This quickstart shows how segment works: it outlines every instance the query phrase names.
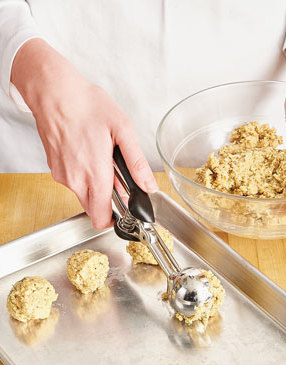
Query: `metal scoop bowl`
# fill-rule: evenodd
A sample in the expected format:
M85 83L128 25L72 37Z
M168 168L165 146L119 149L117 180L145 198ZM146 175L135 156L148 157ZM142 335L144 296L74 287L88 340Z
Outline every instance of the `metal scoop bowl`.
M189 267L183 270L175 275L174 279L168 281L168 297L170 304L176 312L180 313L187 317L189 317L195 314L195 308L203 306L208 301L212 300L212 295L209 289L209 283L207 279L202 272L198 269Z

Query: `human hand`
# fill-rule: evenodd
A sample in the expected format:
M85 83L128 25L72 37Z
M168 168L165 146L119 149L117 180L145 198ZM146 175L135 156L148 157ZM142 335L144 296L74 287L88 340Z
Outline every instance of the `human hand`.
M115 145L119 145L128 168L136 183L147 193L151 193L157 190L157 185L151 170L141 150L131 121L124 112L109 96L104 90L83 78L71 64L44 41L40 39L32 39L24 44L17 53L12 66L11 80L21 94L24 100L31 110L36 120L38 131L46 152L48 165L55 180L71 189L77 196L83 207L90 217L95 228L102 229L110 225L112 213L111 201L114 182L113 165L113 149ZM115 184L121 192L120 185Z

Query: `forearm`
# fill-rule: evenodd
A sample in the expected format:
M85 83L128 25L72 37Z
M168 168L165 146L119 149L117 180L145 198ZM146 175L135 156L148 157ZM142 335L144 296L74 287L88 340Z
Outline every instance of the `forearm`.
M42 99L45 94L45 90L53 88L59 78L63 77L64 69L67 73L72 68L71 64L47 43L42 39L31 39L24 44L19 50L16 55L13 62L11 72L11 81L16 87L22 96L27 105L33 110L33 105L38 105L42 103Z

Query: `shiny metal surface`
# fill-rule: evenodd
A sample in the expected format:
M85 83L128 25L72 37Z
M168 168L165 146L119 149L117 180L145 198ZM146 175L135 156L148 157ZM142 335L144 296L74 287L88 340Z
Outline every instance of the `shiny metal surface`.
M0 247L0 278L35 263L52 256L100 234L104 234L105 231L98 231L93 228L90 219L84 212L80 214L36 232L7 243ZM106 231L112 230L111 228Z
M211 320L205 332L199 324L193 327L187 327L175 319L169 305L161 300L161 295L166 289L166 277L158 267L144 265L132 266L131 259L125 250L126 242L120 239L111 231L107 232L40 262L2 278L0 282L0 356L6 364L26 365L79 364L189 364L193 363L214 365L215 364L284 364L286 356L286 334L282 327L286 325L286 294L245 261L230 248L214 235L210 233L193 219L179 206L160 192L153 195L153 202L159 222L167 228L179 239L175 241L175 256L182 265L209 269L211 264L213 270L221 279L226 291L226 300L219 315ZM31 323L28 327L10 319L5 307L6 298L13 283L26 275L40 275L50 280L60 295L54 306L52 315L41 326ZM65 273L66 260L75 251L84 248L95 249L108 255L111 268L104 291L85 296L79 293L70 284ZM81 242L88 237L85 220L75 219L72 225L65 225L64 231L51 227L37 234L43 239L46 230L49 234L45 244L48 255L54 255L56 240L60 247L65 247L72 242L76 235ZM24 250L23 246L29 243L28 236L17 242L20 255ZM253 299L278 322L280 327L266 314L250 301L248 297ZM13 261L13 256L6 256L3 260L4 247L0 247L0 256L4 262ZM196 255L203 255L210 265ZM30 265L37 256L30 255ZM247 296L242 294L236 287L240 288ZM196 254L190 250L190 246L195 249ZM224 278L218 274L217 269L223 274ZM54 228L55 237L51 234ZM50 248L49 239L53 244Z
M174 277L169 279L168 284L168 296L170 304L176 311L184 315L189 317L195 314L195 308L202 306L207 302L212 300L212 295L209 289L209 282L205 275L197 268L187 268L175 274Z

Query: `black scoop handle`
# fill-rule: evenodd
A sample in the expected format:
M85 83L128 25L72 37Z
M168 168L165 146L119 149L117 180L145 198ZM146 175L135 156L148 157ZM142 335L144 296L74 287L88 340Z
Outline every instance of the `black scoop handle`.
M120 150L119 146L115 146L113 154L113 158L120 171L130 190L130 194L128 204L128 208L131 214L136 218L144 222L152 223L155 222L154 212L151 201L147 193L146 193L136 184L131 175L127 167L124 159Z

